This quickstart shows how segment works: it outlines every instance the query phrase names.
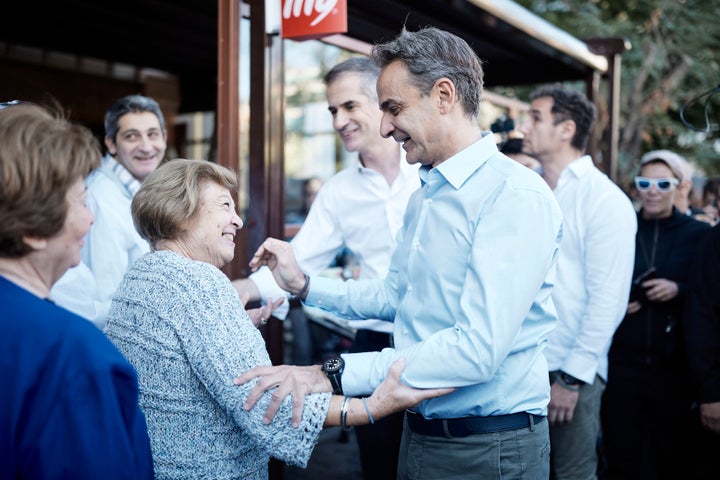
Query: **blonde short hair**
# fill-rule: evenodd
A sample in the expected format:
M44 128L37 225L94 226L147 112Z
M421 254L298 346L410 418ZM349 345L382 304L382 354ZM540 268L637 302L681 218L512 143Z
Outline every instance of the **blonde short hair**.
M237 189L237 175L227 168L205 160L173 159L160 166L145 180L133 199L131 206L132 215L135 227L139 234L154 247L160 240L176 240L184 231L184 226L197 213L201 186L204 181L214 182L227 188L232 192Z

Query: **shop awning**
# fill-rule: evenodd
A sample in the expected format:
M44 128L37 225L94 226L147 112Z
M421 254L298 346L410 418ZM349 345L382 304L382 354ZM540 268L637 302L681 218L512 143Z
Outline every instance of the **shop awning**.
M39 0L35 1L9 0L3 7L3 26L0 30L0 54L4 44L21 45L161 70L177 75L181 83L184 109L213 110L216 99L215 88L217 76L217 2L213 0L127 0L123 2L99 2L95 0ZM465 38L485 61L487 86L520 85L570 80L587 80L592 72L606 73L608 66L605 57L593 54L584 43L509 0L348 0L348 35L371 44L393 38L404 25L411 30L430 25L451 31ZM251 1L251 10L262 7L263 1Z

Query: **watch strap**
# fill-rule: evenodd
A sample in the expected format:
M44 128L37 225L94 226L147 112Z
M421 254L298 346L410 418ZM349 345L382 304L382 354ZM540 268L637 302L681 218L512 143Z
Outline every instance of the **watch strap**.
M326 372L326 374L331 383L332 388L333 390L333 394L338 395L342 395L341 374L340 372L334 373L330 373Z
M571 391L577 392L584 383L584 382L563 371L560 371L556 378L557 383L564 388Z

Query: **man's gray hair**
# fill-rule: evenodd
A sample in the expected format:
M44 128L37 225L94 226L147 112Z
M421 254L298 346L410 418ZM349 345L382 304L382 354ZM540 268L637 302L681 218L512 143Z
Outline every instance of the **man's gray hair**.
M366 96L373 102L377 102L376 82L380 72L380 68L368 57L352 57L337 64L329 70L323 78L323 84L329 85L346 73L352 73L360 75L363 80L362 89Z
M437 80L444 77L450 79L454 84L464 110L469 117L477 118L483 90L483 71L481 62L475 52L464 40L453 34L433 27L428 27L415 32L410 32L405 29L392 41L376 45L372 51L372 58L379 67L383 68L397 60L402 62L410 74L411 82L424 94L428 94Z
M119 119L127 113L138 113L147 112L155 114L160 124L163 133L166 133L166 127L163 115L159 105L154 99L137 94L124 97L115 101L106 112L104 121L105 133L107 137L111 139L115 144L119 128Z

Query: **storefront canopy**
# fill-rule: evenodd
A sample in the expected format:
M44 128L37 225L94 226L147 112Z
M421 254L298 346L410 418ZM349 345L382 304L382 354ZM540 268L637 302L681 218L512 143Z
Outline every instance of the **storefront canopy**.
M592 54L586 44L509 0L464 0L460 1L440 0L348 0L349 35L370 43L392 39L404 25L409 31L430 25L455 33L468 41L485 63L487 86L523 85L572 80L586 80L593 71L604 73L609 69L606 57Z
M3 6L3 24L0 30L0 53L4 45L21 45L148 68L154 68L174 74L179 78L183 98L182 111L215 109L217 76L218 6L215 0L126 0L122 2L105 2L94 0L10 0ZM487 86L530 84L569 80L587 80L593 72L605 73L608 68L606 57L592 54L586 44L548 23L510 0L348 0L348 35L371 44L393 38L403 26L411 30L430 25L449 30L465 38L485 61ZM263 7L263 1L250 1L251 9Z

